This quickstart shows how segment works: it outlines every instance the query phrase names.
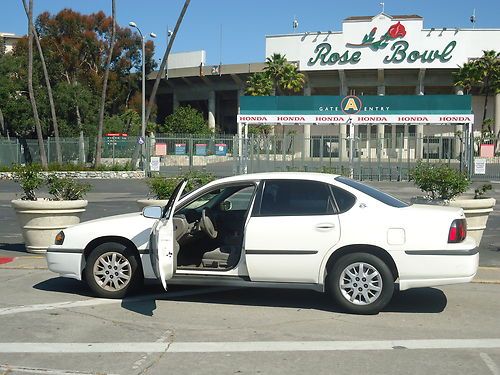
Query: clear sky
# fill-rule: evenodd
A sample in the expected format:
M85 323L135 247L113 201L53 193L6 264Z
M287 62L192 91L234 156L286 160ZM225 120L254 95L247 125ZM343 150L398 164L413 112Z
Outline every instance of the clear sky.
M339 30L343 19L349 16L374 15L381 11L380 0L217 0L192 0L173 48L173 52L183 52L203 49L207 51L207 65L218 64L221 55L223 64L237 63L260 62L265 59L265 35L284 34L293 32L292 23L294 16L299 20L297 32ZM417 14L424 17L424 27L454 27L467 28L472 26L469 20L474 8L476 9L476 28L500 28L500 0L385 0L385 12L390 15L401 14ZM173 28L183 4L184 0L116 0L118 23L123 27L133 20L146 35L154 31L158 36L155 42L157 46L156 59L162 58L166 45L166 27ZM61 9L69 7L83 13L90 13L101 10L111 14L111 0L34 0L35 15L45 11L56 13ZM21 0L0 0L0 31L22 35L26 34L27 26Z

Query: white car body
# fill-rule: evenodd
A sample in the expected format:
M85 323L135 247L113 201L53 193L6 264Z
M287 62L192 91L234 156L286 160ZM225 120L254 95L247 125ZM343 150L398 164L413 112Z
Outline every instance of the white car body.
M271 286L324 290L329 261L337 252L355 249L369 249L389 263L401 290L417 287L425 287L468 282L476 275L479 256L474 240L468 237L460 243L448 243L448 236L451 223L457 219L464 219L464 212L458 208L427 205L410 205L406 207L394 207L339 181L335 175L312 173L289 172L283 173L264 173L234 176L214 181L182 197L174 207L181 208L203 192L230 184L251 182L257 186L267 180L289 180L316 181L343 189L356 197L354 205L345 212L325 215L276 216L254 215L257 194L253 195L245 222L243 243L239 260L235 267L227 270L193 269L175 269L163 282L172 283L224 285ZM115 241L120 241L139 253L144 277L149 280L157 278L152 266L149 247L152 229L158 221L144 216L140 213L132 213L85 222L64 230L65 237L63 245L51 245L46 255L49 269L62 276L81 280L86 264L86 257L94 242L104 238ZM170 242L170 248L164 250L173 254ZM171 258L170 267L177 261ZM162 262L164 257L160 256L158 262Z

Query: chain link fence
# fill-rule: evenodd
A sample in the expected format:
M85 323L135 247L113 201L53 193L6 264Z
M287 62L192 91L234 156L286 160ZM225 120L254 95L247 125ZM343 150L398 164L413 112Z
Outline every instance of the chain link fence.
M500 180L500 156L494 152L499 140L493 139L485 140L473 139L473 157L468 156L464 140L457 137L435 136L417 137L413 135L399 134L395 137L362 136L351 140L337 136L313 136L306 138L299 134L281 135L249 135L247 139L232 135L200 135L176 134L172 135L159 135L146 138L143 155L136 137L123 136L103 137L102 162L107 165L130 163L137 160L136 168L143 166L146 171L163 175L176 175L191 169L205 170L219 176L226 176L244 173L282 171L314 171L335 173L352 176L359 180L408 180L410 171L419 160L431 163L446 163L459 169L469 171L474 180ZM0 167L18 163L40 162L38 140L0 139ZM87 138L65 138L60 141L63 163L81 164L94 162L95 140ZM49 163L57 163L55 139L51 138L44 141Z

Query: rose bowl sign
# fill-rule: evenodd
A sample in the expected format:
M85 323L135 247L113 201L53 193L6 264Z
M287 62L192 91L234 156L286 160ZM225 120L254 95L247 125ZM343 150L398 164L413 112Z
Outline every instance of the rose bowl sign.
M419 17L395 19L384 14L380 14L372 18L364 18L344 21L342 32L318 32L281 36L267 36L266 41L266 55L269 56L273 53L284 53L289 61L299 61L301 71L316 70L357 69L423 68L455 68L472 58L482 56L482 51L496 49L500 35L500 30L462 30L457 28L423 29L423 19Z

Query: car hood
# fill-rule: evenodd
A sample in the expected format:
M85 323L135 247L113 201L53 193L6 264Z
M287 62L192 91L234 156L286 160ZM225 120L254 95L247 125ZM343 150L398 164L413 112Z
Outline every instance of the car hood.
M64 229L65 237L64 245L77 249L81 248L85 248L90 241L97 238L108 237L118 237L125 238L133 242L139 250L147 248L152 227L157 219L146 218L139 212L134 213L111 216L83 222L74 226Z

